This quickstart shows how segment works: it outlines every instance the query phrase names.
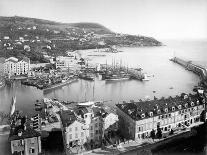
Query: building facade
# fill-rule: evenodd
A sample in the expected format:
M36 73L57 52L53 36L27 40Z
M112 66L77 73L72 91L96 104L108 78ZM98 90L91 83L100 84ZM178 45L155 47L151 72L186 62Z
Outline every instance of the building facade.
M17 58L11 57L7 59L6 58L4 65L4 74L7 75L11 76L22 75L27 75L29 70L30 70L30 59L25 57L23 59L19 60Z
M15 126L11 126L11 132L10 130L9 140L11 148L11 151L12 155L37 155L41 154L42 151L41 146L41 137L40 133L39 133L33 129L28 126L17 125L14 127Z
M70 147L77 144L82 145L85 143L92 143L97 146L101 144L104 134L106 134L110 131L117 130L118 118L117 114L107 113L102 107L90 105L88 106L81 106L77 105L73 110L62 111L61 114L61 119L63 131L64 143L66 143L66 145Z
M200 120L202 112L205 112L205 106L206 102L205 98L201 96L196 94L197 95L192 95L178 96L174 98L163 99L143 102L134 102L119 104L116 105L117 109L117 113L119 117L120 122L119 123L119 127L121 131L123 136L133 139L140 139L150 137L151 131L154 130L156 134L159 128L163 134L168 133L172 130L174 131L183 128L191 127L199 124L201 120Z
M64 144L65 144L67 148L72 147L76 145L83 145L86 141L85 125L83 120L77 119L73 111L69 110L65 111L62 111L60 115L61 120L62 124L62 131Z

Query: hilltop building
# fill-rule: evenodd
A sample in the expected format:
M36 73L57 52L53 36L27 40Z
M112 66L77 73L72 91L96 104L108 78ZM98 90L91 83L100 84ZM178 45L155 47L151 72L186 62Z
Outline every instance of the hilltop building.
M159 128L163 134L167 134L172 130L174 131L178 129L189 127L197 125L202 122L200 118L203 111L204 113L206 101L202 95L195 94L197 95L189 95L177 96L174 98L171 97L167 99L163 99L141 102L134 102L119 104L116 105L117 109L117 113L119 117L120 122L119 122L121 133L126 137L134 139L142 139L150 136L151 131L154 130L156 134Z
M4 75L14 76L19 75L27 75L29 70L30 70L30 59L26 57L25 57L20 60L18 60L18 59L14 57L10 57L10 58L3 60L5 58L0 58L1 60L0 64L1 63L4 69L3 68L4 72Z

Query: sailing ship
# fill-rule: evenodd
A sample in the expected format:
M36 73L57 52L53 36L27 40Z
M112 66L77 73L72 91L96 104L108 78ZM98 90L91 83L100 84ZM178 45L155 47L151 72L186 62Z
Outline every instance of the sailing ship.
M112 67L110 68L109 69L106 62L106 69L105 74L102 74L102 79L108 81L116 81L125 80L129 80L130 78L130 74L128 72L128 66L127 68L123 67L121 62L120 60L120 64L119 67L113 59L112 63Z

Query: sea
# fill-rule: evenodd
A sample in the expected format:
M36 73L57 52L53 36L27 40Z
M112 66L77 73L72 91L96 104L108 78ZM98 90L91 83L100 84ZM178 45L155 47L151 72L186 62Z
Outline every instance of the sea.
M116 53L104 53L106 56L94 56L90 58L89 63L98 63L105 64L120 63L124 66L128 66L130 68L143 68L142 72L148 75L149 81L130 80L109 82L103 81L98 74L94 82L81 80L57 89L46 93L34 87L22 85L20 81L15 81L12 87L5 87L0 90L0 111L9 112L12 96L16 95L16 110L20 110L25 114L29 116L33 115L35 112L35 105L36 100L40 100L45 97L50 98L56 98L62 101L74 101L78 102L89 101L105 101L104 103L110 106L115 106L115 104L130 100L139 101L139 99L149 99L165 97L174 96L184 93L193 93L193 87L198 84L199 80L198 76L191 72L186 70L182 67L168 60L175 56L194 61L202 65L207 66L207 40L165 40L163 42L164 46L154 47L125 47L118 49L124 52Z

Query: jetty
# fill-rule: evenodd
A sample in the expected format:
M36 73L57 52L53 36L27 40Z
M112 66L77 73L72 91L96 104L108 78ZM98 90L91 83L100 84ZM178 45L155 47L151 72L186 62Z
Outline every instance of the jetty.
M205 67L192 61L186 60L178 57L174 57L171 59L169 60L172 61L182 66L187 70L191 71L198 75L201 79L201 82L205 85L203 86L207 86L207 67Z

